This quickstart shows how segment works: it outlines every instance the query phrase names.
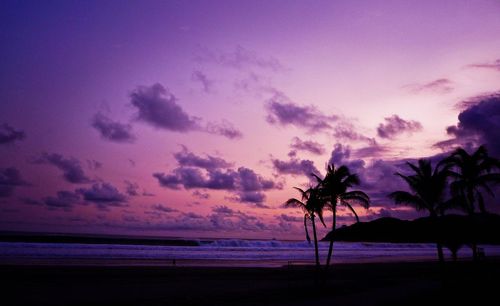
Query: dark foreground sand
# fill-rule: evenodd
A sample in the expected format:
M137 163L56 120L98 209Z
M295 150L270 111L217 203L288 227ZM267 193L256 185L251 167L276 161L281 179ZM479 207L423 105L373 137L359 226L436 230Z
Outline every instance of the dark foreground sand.
M38 266L0 266L1 280L1 305L343 305L432 305L440 303L450 305L458 303L471 302L475 305L499 305L500 261L491 259L477 264L469 262L447 263L445 277L436 262L357 264L336 265L329 272L327 280L316 280L313 267L296 266L280 268L214 268L178 267L110 267L88 266L84 267ZM486 303L492 297L493 301Z

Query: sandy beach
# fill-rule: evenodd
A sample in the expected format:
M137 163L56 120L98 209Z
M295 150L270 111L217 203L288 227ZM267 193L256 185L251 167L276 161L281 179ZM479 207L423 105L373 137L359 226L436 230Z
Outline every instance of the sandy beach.
M496 289L500 281L494 277L500 273L500 260L490 260L476 264L469 262L447 263L443 275L437 262L343 264L334 266L325 279L316 280L314 267L296 266L277 268L162 267L88 266L22 266L10 265L0 267L3 286L2 305L313 305L416 305L458 301L484 301L495 296Z

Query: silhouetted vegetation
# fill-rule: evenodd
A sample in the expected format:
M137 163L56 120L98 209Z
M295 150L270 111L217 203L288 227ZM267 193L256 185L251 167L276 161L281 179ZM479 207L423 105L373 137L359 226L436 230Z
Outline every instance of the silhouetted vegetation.
M289 199L285 204L286 207L297 207L301 209L304 213L304 227L307 239L310 243L310 238L308 232L307 224L307 220L310 220L312 224L315 252L316 267L320 266L319 254L318 241L315 220L317 215L323 225L326 226L324 222L322 214L324 203L320 197L319 190L317 187L311 187L305 191L297 187L293 187L301 193L301 200L294 198Z

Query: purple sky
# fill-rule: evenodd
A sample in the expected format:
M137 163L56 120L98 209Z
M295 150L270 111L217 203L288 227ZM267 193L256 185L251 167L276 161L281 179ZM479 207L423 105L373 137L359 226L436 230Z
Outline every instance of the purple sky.
M292 186L307 186L310 172L322 174L328 161L349 165L363 180L362 188L374 199L370 211L359 210L363 221L381 216L418 217L410 208L393 206L385 194L405 186L393 175L407 159L434 156L459 145L471 147L485 142L492 154L500 157L500 35L500 1L66 1L2 1L0 8L0 230L107 233L146 235L231 237L304 238L299 211L281 208L284 200L297 195ZM355 220L345 211L340 222L347 224Z

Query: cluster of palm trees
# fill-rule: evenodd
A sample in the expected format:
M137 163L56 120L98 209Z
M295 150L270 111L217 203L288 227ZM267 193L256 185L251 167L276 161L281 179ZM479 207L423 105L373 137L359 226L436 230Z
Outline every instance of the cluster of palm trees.
M486 193L493 197L495 196L491 186L500 182L500 161L490 156L484 146L480 146L476 151L471 154L459 147L448 156L439 161L433 170L431 160L420 159L417 164L407 163L413 173L409 175L395 173L408 184L410 191L395 191L388 196L398 204L409 205L420 211L427 211L435 223L439 223L439 217L444 216L445 212L451 209L457 209L467 213L471 220L470 224L474 227L474 223L477 211L483 214L487 213L483 194ZM438 226L436 236L439 262L444 263L442 243L447 239L443 237L442 228ZM471 246L474 260L478 260L477 247L477 237L472 237ZM474 233L474 228L470 231Z
M482 213L486 213L483 193L493 196L492 184L500 183L500 161L489 156L485 146L480 146L474 153L470 154L460 147L443 159L433 168L431 160L421 158L416 164L409 162L407 164L411 171L412 175L396 174L407 183L410 191L394 191L389 196L397 204L409 205L420 211L427 211L434 222L451 209L461 209L473 219L477 210ZM334 233L337 223L337 211L339 206L344 206L353 213L355 220L360 222L353 205L358 204L367 209L370 204L370 197L362 191L350 189L360 184L359 176L353 173L345 166L336 167L332 164L327 167L327 172L324 179L312 174L317 179L317 184L305 190L295 187L300 193L300 199L292 198L285 202L285 207L299 207L304 213L304 226L307 240L311 241L308 230L308 223L312 224L316 265L319 269L320 264L316 222L317 217L326 228L323 216L324 210L331 211L333 218L330 234ZM330 235L329 247L325 270L329 268L333 252L334 238ZM442 242L439 238L440 234L436 233L438 256L440 262L444 262ZM474 239L471 243L474 259L477 259L477 244Z
M308 232L307 222L310 221L312 225L315 251L315 257L316 265L319 269L320 264L318 243L316 227L316 216L325 227L326 227L323 217L323 210L331 211L333 217L331 230L335 232L337 221L337 211L339 206L344 206L352 212L358 222L359 218L353 206L355 204L360 204L363 208L368 208L370 203L369 196L363 192L358 190L348 190L352 187L361 184L358 175L353 173L345 166L341 166L337 168L333 164L328 166L326 175L323 179L313 173L312 175L317 179L317 184L305 190L295 187L301 194L301 199L291 198L284 205L288 207L299 207L304 213L304 226L307 240L311 241ZM330 239L329 249L326 264L326 270L329 267L333 253L333 239Z

